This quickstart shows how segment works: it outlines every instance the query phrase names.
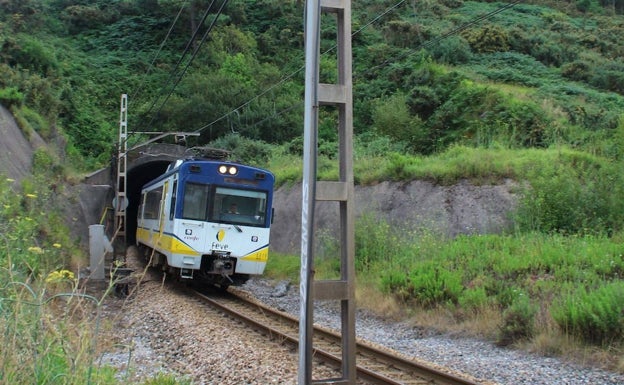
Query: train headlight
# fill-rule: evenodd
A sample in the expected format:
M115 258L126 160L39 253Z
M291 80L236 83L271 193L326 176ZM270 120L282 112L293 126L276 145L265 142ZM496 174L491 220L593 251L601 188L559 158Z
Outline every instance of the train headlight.
M224 174L235 175L238 173L238 170L236 166L221 165L220 167L219 165L218 171L220 174Z

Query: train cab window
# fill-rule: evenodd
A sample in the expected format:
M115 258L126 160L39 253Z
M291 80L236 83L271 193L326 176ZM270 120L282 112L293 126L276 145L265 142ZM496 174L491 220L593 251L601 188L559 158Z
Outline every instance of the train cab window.
M144 219L158 219L160 214L160 203L162 196L162 187L147 192L145 199L144 208Z
M267 193L263 191L255 191L238 189L221 187L217 187L215 191L211 220L218 222L255 226L265 226L265 218L267 197Z
M186 219L202 220L206 220L207 216L208 203L210 195L209 192L210 186L205 184L189 183L185 183L185 190L183 200L182 217Z

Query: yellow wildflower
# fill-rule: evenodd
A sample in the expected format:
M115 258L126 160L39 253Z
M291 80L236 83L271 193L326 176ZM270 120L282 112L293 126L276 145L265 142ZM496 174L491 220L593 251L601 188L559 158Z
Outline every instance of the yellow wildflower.
M71 280L75 280L75 276L73 272L68 270L63 269L63 270L54 271L49 274L48 275L45 280L46 283L57 283L62 281Z
M43 249L37 246L33 246L28 248L28 251L38 254L42 254L44 253Z
M52 246L56 248L61 248L62 246L62 245L58 243L54 243Z
M37 195L35 194L28 193L27 192L26 197L31 198L37 198Z

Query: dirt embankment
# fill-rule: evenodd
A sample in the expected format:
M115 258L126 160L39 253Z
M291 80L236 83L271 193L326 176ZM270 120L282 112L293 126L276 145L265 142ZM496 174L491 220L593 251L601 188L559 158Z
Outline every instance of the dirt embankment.
M385 219L394 226L395 231L407 233L424 228L441 235L451 236L474 233L498 233L512 226L508 215L516 206L517 198L513 192L517 184L509 179L497 185L475 186L466 181L450 186L438 186L429 182L416 180L408 182L385 182L372 186L356 186L355 216L372 215ZM9 112L0 105L0 173L18 181L30 173L34 149L43 142L40 138L26 139ZM275 196L275 220L272 233L271 249L279 252L300 253L301 229L301 184L290 187L283 187L277 190ZM109 186L99 185L95 186L79 185L67 189L74 194L70 226L84 245L88 247L88 226L97 223L105 206L110 205L111 190ZM337 234L339 217L338 202L318 202L315 217L318 233Z

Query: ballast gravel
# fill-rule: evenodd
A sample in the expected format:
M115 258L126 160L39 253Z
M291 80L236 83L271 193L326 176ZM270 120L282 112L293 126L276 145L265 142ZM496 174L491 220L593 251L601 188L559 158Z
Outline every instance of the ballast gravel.
M498 347L488 342L467 338L463 338L427 333L404 323L386 321L363 310L358 310L356 324L357 338L369 341L392 349L405 355L446 367L479 379L487 380L506 385L624 385L624 375L593 368L587 368L555 358L538 356L519 351ZM280 282L276 284L264 279L251 279L243 288L251 293L260 301L294 315L299 315L299 294L298 287L289 287L286 291L287 282ZM340 326L340 311L330 304L320 303L314 308L314 322L320 325L339 330Z
M147 278L125 299L112 299L105 304L104 314L115 318L114 337L116 341L109 350L102 353L100 363L113 366L119 369L118 377L128 384L138 384L161 373L188 380L192 384L297 384L298 354L292 347L269 341L264 337L214 310L207 309L184 293L172 289L155 278ZM400 352L405 355L446 367L474 378L506 385L624 385L624 375L564 362L556 358L542 357L518 351L498 347L484 341L427 333L403 323L389 322L362 310L358 310L356 325L357 337ZM277 283L264 279L252 279L240 288L268 305L297 316L299 312L299 287L293 287L284 282ZM321 303L314 307L314 323L339 330L340 316L338 309L330 304ZM314 364L314 378L331 378L339 375L330 368Z

